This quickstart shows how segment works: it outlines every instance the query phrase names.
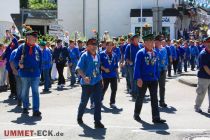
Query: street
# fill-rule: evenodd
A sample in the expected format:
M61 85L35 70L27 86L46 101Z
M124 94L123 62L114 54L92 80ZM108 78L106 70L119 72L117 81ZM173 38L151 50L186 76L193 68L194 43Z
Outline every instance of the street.
M102 121L107 129L94 129L93 120L93 110L90 110L90 104L88 104L86 113L83 118L85 125L81 126L78 125L76 120L77 116L77 111L80 100L81 90L80 85L72 89L67 85L63 91L56 91L56 85L54 84L52 88L52 93L48 94L40 94L40 110L42 113L42 118L39 119L32 117L31 109L29 116L21 115L21 109L15 105L15 100L8 100L9 92L4 93L0 93L0 139L18 139L17 137L11 136L5 136L6 130L33 130L34 132L31 137L19 138L20 139L25 139L29 140L34 139L87 139L119 139L124 140L128 139L155 140L159 139L164 140L174 140L187 139L190 137L196 136L205 137L210 136L210 115L206 113L200 114L194 112L194 102L196 94L195 89L197 88L188 86L178 82L178 78L174 78L170 79L167 79L166 92L166 103L170 106L166 109L160 108L161 113L161 117L167 120L167 123L163 125L154 125L152 122L151 110L149 97L146 97L141 116L143 122L139 123L133 120L134 103L131 99L130 95L126 94L125 89L126 84L125 79L121 79L121 81L118 85L118 89L116 101L117 109L113 109L109 108L110 88L105 96L104 106L102 109ZM206 97L202 107L204 112L207 112L208 106ZM53 131L53 136L51 134L45 137L45 133L38 134L39 129L41 132L46 131ZM54 136L58 131L64 135L62 136ZM40 91L43 89L40 86Z

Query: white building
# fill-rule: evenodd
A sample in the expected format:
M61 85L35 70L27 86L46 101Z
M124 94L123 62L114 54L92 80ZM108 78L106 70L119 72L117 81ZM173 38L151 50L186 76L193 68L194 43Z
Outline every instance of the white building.
M100 1L100 5L99 26L100 35L102 35L104 30L108 30L112 36L118 36L123 34L127 34L131 32L135 32L135 28L141 26L138 20L140 16L136 17L132 17L131 13L133 9L140 9L141 4L139 0L58 0L58 17L59 23L65 28L63 29L72 32L77 31L85 33L87 37L92 36L91 29L98 29L98 1ZM175 33L178 28L177 17L176 13L168 16L164 16L163 23L163 27L168 27L164 30L169 30L171 38L175 37ZM179 4L179 0L159 0L159 6L164 8L173 9ZM157 0L143 0L143 9L152 9L153 7L157 7ZM144 17L148 23L152 25L152 16ZM169 21L164 21L164 19L169 19Z
M0 39L4 36L5 32L5 30L10 29L11 27L14 23L12 18L11 15L12 14L20 13L20 9L19 0L1 0L2 4L1 2L0 7L1 11L0 16Z

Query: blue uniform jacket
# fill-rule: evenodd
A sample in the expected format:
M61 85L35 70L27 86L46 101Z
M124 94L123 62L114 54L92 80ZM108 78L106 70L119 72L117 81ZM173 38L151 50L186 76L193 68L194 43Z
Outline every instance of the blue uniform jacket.
M199 55L199 51L197 47L195 46L190 46L190 50L191 56L197 57Z
M176 52L176 47L173 45L170 46L171 50L172 58L173 60L177 60L178 59L177 50Z
M45 70L46 69L50 69L52 66L52 54L49 48L44 48L42 51L42 69Z
M185 50L183 46L179 46L177 50L178 52L178 54L180 58L184 58Z
M33 48L33 52L31 56L29 53L30 46L23 44L20 46L19 46L15 57L15 61L18 61L18 63L20 62L22 54L24 56L23 60L22 64L23 62L24 67L23 69L19 69L19 71L18 71L20 76L23 77L40 77L42 62L42 53L40 47L37 45L36 44ZM24 52L23 50L24 48Z
M76 65L78 61L80 56L80 52L78 48L72 48L74 49L68 48L69 53L71 61L71 64L72 62L75 66Z
M210 67L210 53L208 52L204 49L204 51L203 49L199 55L199 60L198 58L199 64L199 70L197 75L199 78L210 79L210 75L208 75L204 69L204 66L208 66L209 69Z
M83 71L84 75L90 78L91 80L89 85L94 85L98 83L98 82L102 80L102 77L100 71L100 58L99 54L96 55L97 59L97 61L94 61L93 57L90 53L86 51L86 52L83 53L77 64L76 70L80 69L81 70ZM81 78L80 83L82 85L87 85L83 79L84 78Z
M184 57L185 55L185 59L190 59L190 48L188 47L184 47L185 52Z
M12 41L13 44L14 42L14 48L11 48L10 44L11 45L10 43L9 47L8 45L3 56L3 59L6 60L6 68L8 72L11 72L12 70L10 66L10 61L9 63L11 52L12 54L12 51L16 49L17 47L18 49L18 43L16 38L15 37Z
M117 61L119 62L121 59L121 52L119 47L115 47L113 50L113 51L117 56Z
M71 62L71 61L68 49L66 48L68 47L63 47L59 48L55 48L53 54L53 60L55 60L56 65L57 63L61 64L65 64L67 61L70 62Z
M18 49L14 49L16 50L13 50L10 56L10 60L9 61L14 63L16 69L18 69L18 61L16 60L15 59L16 54Z
M118 67L118 60L117 55L113 52L111 56L110 56L105 52L107 51L104 51L100 53L101 66L102 66L109 69L110 71L110 73L105 73L107 72L102 71L102 77L105 78L117 78L117 74L116 70Z
M136 56L135 62L134 73L134 80L142 79L144 81L157 81L159 78L158 61L158 55L156 51L153 51L153 52L150 58L150 56L146 50L145 48L144 48L139 51L138 52Z
M199 48L199 54L204 48L205 50L205 46L203 45L199 45L198 50Z
M158 59L159 71L167 70L168 62L168 57L166 48L163 47L159 49L157 48L155 48L155 52L156 51L158 55Z
M172 54L170 46L165 46L165 47L167 51L168 58L172 56Z
M141 48L140 44L139 46L135 46L132 44L128 44L130 45L127 45L125 52L125 60L129 60L133 62L133 64L134 64L137 52L138 52ZM129 65L133 67L135 65Z

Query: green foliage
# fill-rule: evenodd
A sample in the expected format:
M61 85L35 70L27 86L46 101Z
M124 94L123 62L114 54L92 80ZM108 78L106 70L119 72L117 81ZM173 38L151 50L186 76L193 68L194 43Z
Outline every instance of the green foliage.
M38 41L39 39L39 43L42 39L44 41L51 42L55 42L56 40L56 38L48 34L44 34L46 35L40 35Z
M55 3L50 2L47 0L29 0L29 9L42 10L53 10L57 9L57 4Z

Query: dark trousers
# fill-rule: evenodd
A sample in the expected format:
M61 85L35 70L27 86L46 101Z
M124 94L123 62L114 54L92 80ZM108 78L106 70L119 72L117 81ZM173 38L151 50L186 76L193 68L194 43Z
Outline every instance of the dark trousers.
M182 57L180 57L178 63L178 72L181 73L182 73L182 66L183 68L182 64L184 60Z
M128 68L129 70L129 65L126 64L125 67L126 79L126 83L127 91L129 92L131 90L130 79L129 75L129 71Z
M41 75L40 82L44 82L45 78L44 80L44 76L43 71L41 71Z
M94 118L95 122L100 122L101 118L101 105L102 89L103 87L101 82L96 83L98 84L92 85L82 85L82 91L81 100L78 110L78 116L76 117L81 118L82 118L84 114L89 98L92 97L95 107L94 110Z
M16 82L15 77L12 71L9 71L8 74L9 78L9 82L11 91L11 95L14 96L18 95L17 94L16 89Z
M191 70L194 70L195 68L195 61L196 57L195 56L191 56L190 62L191 64Z
M64 71L65 64L56 64L56 66L58 73L59 76L58 81L58 85L65 84L65 79L63 75L63 71Z
M160 77L158 82L159 84L159 91L160 101L158 102L163 103L165 103L165 91L166 77L166 71L164 70L160 72Z
M102 101L104 98L104 96L109 86L110 83L111 86L111 93L110 104L115 104L115 101L117 89L117 78L104 78L103 81L104 85L103 92Z
M184 61L184 71L187 72L188 65L190 58L185 58Z
M171 76L171 62L169 60L168 65L168 76Z
M178 63L180 61L176 60L173 60L173 65L174 73L176 74L177 73Z
M153 119L157 119L160 118L159 110L158 106L157 91L158 81L143 81L143 85L138 91L140 92L137 94L137 98L135 104L135 109L134 111L135 115L140 115L144 99L147 89L148 88L150 92L151 101L152 113L152 117Z

